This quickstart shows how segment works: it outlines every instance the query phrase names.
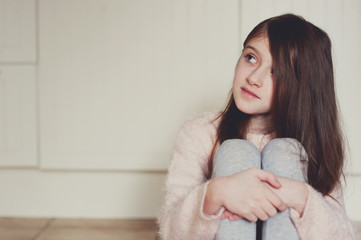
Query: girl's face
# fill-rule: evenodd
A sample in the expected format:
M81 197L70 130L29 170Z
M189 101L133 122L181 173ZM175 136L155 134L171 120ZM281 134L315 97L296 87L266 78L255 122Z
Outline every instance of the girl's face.
M239 110L247 114L256 115L265 115L270 112L272 103L273 93L272 59L269 49L268 37L261 37L250 40L243 50L242 54L238 62L235 73L232 90L234 99L237 107Z

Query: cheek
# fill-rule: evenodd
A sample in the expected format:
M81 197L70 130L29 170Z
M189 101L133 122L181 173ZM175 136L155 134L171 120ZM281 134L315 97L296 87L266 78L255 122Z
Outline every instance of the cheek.
M274 88L273 81L271 81L270 86L269 84L268 93L267 93L269 100L271 106L273 101L274 95Z
M271 98L273 97L274 93L274 88L273 81L270 85L269 90L269 94Z
M237 74L235 74L232 85L232 91L234 91L237 87L238 89L239 83L239 79Z
M233 86L238 85L240 85L241 84L243 75L242 71L241 71L238 69L237 69L234 76L233 82Z

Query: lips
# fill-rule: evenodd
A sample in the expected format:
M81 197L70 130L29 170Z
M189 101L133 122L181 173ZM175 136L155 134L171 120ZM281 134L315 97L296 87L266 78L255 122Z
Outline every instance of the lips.
M260 99L260 97L256 94L250 90L245 87L241 87L242 93L247 96L250 97L256 98Z

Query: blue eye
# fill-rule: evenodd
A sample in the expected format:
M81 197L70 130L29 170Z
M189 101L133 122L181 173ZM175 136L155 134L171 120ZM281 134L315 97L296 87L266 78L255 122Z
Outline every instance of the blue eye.
M249 54L248 53L245 57L247 62L254 64L256 63L256 59L253 55Z

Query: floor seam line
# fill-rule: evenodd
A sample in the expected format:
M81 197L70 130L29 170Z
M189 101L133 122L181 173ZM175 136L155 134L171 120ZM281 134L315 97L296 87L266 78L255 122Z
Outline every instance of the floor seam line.
M48 221L46 223L36 234L31 240L37 240L42 234L42 233L46 231L56 219L54 218L53 218Z

